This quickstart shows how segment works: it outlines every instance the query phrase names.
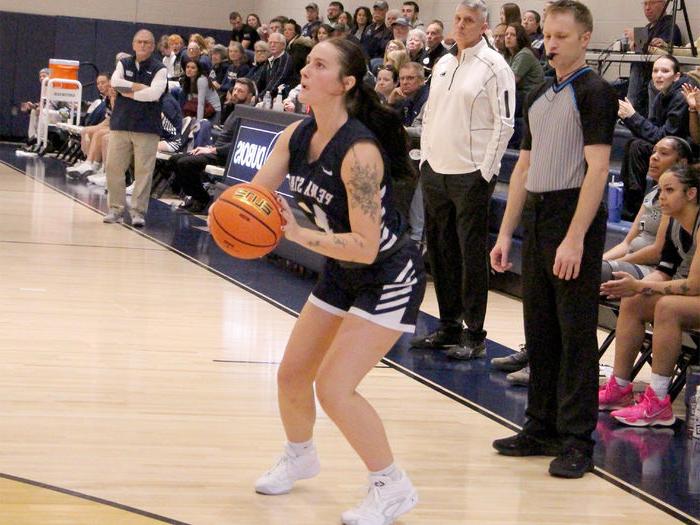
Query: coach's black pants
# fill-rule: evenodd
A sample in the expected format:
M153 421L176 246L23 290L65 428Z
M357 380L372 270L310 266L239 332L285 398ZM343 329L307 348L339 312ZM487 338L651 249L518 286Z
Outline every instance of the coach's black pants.
M562 439L564 444L578 447L592 454L593 443L591 435L596 426L598 411L598 357L596 336L601 265L605 239L607 214L605 208L601 205L585 237L579 278L567 281L558 278L552 273L557 249L565 236L577 206L579 189L537 194L528 194L523 214L524 238L522 269L522 283L525 332L531 373L528 394L527 421L523 430L536 436Z
M488 257L488 227L489 201L496 183L496 176L489 183L477 172L463 174L439 174L433 171L427 162L423 162L421 169L421 181L425 203L427 252L439 307L441 323L445 326L454 326L463 320L471 331L478 332L482 330L487 306L489 272Z
M210 197L203 185L203 177L205 168L207 164L222 165L222 160L214 153L210 154L190 155L189 154L179 155L175 158L171 158L171 162L176 176L176 182L184 193L201 202L207 202Z

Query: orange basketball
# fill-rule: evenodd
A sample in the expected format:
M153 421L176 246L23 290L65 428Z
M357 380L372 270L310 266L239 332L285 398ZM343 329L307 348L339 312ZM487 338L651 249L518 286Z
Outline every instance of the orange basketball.
M210 233L219 247L231 256L242 259L251 259L261 257L272 251L278 244L282 236L281 228L283 221L278 204L273 193L262 187L247 183L240 183L225 190L210 208L208 220Z

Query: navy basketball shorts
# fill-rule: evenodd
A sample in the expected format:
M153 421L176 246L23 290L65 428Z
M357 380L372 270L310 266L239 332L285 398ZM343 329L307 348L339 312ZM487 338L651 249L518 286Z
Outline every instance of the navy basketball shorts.
M317 283L308 299L314 305L334 315L341 316L352 314L389 329L413 333L415 329L416 320L425 290L426 280L422 257L415 243L409 243L386 259L361 268L344 268L332 259L328 259Z

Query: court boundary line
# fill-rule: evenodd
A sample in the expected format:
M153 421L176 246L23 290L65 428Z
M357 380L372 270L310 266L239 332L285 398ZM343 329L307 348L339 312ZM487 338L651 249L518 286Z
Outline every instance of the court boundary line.
M436 391L499 424L517 432L521 427L497 414L458 394L408 369L384 356L380 361L397 371ZM596 466L593 474L676 519L684 523L693 524L700 524L699 520L625 481ZM221 277L296 318L300 316L298 312L261 293L183 252L129 225L122 223L121 225L152 241L170 251ZM102 211L93 207L74 196L59 189L47 182L37 179L15 166L0 159L0 163L5 165L33 180L104 216Z
M187 523L177 520L115 502L87 494L45 483L4 473L0 473L0 478L44 489L96 503L114 508L172 525L191 525Z

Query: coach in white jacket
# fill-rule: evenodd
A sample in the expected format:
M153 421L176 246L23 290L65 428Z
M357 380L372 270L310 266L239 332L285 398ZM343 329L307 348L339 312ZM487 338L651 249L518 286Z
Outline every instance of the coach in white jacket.
M484 0L464 0L456 7L453 34L458 50L457 56L450 54L443 56L433 69L430 93L425 110L421 143L421 182L425 201L427 248L440 312L440 328L435 332L413 338L412 345L419 348L449 348L447 356L460 359L469 359L485 355L485 333L483 329L488 293L488 223L489 203L507 144L513 132L515 103L515 80L511 69L500 54L488 46L482 34L487 30L486 16L487 10Z

